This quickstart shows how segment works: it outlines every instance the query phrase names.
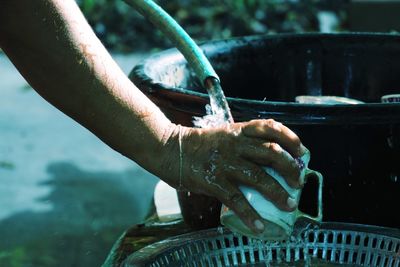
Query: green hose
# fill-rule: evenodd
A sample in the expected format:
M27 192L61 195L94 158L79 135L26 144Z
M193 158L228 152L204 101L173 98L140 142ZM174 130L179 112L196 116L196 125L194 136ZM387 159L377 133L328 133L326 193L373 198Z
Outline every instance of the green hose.
M205 80L210 77L213 77L219 80L218 76L209 62L201 50L179 24L167 13L159 6L150 0L123 0L135 9L151 22L167 36L184 56L197 75L204 85Z

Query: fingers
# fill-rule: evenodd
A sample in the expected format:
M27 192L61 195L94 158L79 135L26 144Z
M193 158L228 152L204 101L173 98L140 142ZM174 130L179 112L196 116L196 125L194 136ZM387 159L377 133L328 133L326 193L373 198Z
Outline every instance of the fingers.
M282 176L283 176L289 185L294 188L300 188L303 186L303 182L300 178L301 171L299 166L295 159L286 151L282 147L276 143L271 143L265 142L265 143L258 139L249 139L248 144L244 146L241 152L241 156L261 166L267 166L272 168L276 171Z
M233 178L237 184L243 184L255 188L259 192L265 197L275 204L279 209L286 211L292 211L296 208L298 204L276 180L268 174L267 174L263 168L251 162L245 161L241 161L239 165L235 168L231 168L229 174L232 180Z
M243 125L242 130L245 135L249 137L266 139L267 141L271 141L279 144L294 157L300 157L306 152L306 148L302 145L300 140L298 136L292 131L287 127L280 123L275 121L272 118L267 120L253 120Z
M241 191L235 186L229 183L225 183L223 186L225 190L221 190L217 196L219 200L234 211L237 216L241 219L243 223L255 233L262 233L265 227L262 218L254 209L249 203L246 199Z

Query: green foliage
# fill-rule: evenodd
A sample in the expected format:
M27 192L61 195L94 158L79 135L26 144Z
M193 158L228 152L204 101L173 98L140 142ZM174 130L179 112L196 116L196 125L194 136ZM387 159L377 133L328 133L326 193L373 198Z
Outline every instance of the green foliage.
M1 251L0 254L0 266L19 267L24 266L24 264L26 260L26 251L25 249L21 247L16 247L18 248L15 248L10 251Z
M84 13L90 13L95 5L95 0L84 0L83 2L82 0L81 7Z
M346 0L325 1L307 0L198 0L160 0L156 2L169 13L189 34L193 38L197 40L205 40L227 38L234 36L238 36L279 32L295 32L318 31L319 27L317 16L318 11L322 9L329 9L338 14L339 19L343 18L341 8ZM172 46L167 39L149 22L144 20L137 12L120 0L80 0L79 3L89 22L107 47L121 51L129 51L152 47L161 47Z

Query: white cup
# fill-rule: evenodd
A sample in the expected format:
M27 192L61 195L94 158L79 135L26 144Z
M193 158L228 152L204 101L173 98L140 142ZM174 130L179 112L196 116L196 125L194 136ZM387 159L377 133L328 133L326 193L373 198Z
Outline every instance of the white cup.
M315 222L321 222L322 218L322 189L323 179L322 175L318 172L308 169L307 166L310 159L310 154L307 153L300 158L304 162L304 167L301 172L301 177L305 180L305 184L310 177L316 178L319 184L318 189L318 215L315 217L309 215L302 212L297 208L296 210L289 212L281 210L273 204L270 200L266 199L263 195L254 189L246 186L240 186L240 189L248 201L264 220L265 231L258 234L253 233L239 218L234 212L224 205L222 206L221 215L221 223L235 232L248 236L266 240L281 240L286 239L292 234L295 222L300 218L306 218ZM285 190L287 191L291 198L295 199L298 204L299 202L302 190L303 189L295 189L289 186L284 179L284 178L271 168L265 167L265 171L280 183Z

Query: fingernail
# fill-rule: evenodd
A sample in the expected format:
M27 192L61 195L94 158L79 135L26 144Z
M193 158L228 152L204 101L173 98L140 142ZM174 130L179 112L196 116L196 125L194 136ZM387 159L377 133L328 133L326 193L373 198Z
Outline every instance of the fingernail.
M290 197L288 197L287 202L288 207L292 209L296 208L297 207L297 203L295 199Z
M256 229L260 231L260 232L264 230L265 227L263 223L258 219L254 221L254 225L256 228Z

